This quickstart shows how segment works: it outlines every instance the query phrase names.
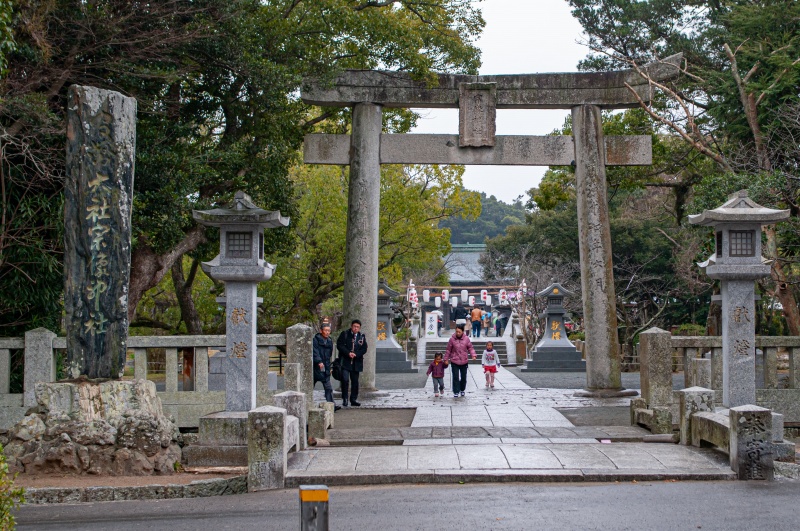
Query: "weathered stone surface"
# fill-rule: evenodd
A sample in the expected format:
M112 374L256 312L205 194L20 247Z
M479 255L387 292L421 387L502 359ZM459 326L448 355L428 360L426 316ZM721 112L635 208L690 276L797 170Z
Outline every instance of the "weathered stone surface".
M650 408L671 406L672 400L672 356L671 333L658 328L652 328L640 334L640 344L639 348L640 358L641 393Z
M730 421L728 416L723 413L701 411L692 415L691 430L691 445L698 447L716 446L724 451L728 451L730 440Z
M53 341L56 337L56 334L44 328L38 328L25 333L25 360L23 404L26 407L32 407L36 405L35 385L40 382L53 382L56 378L56 369L53 351Z
M573 108L572 113L575 142L575 166L582 292L584 323L586 338L584 349L587 371L587 391L597 393L622 391L620 365L620 352L617 334L616 302L613 276L609 217L606 193L605 162L600 110L597 106L585 105Z
M326 411L318 408L313 408L308 411L308 437L312 437L316 439L325 439L326 437L327 426L326 417Z
M287 415L284 409L268 406L264 406L250 411L248 415L248 491L252 492L263 490L284 488L287 465L284 436L286 432Z
M772 480L774 475L774 459L772 445L772 418L769 410L761 407L750 405L746 405L731 408L729 412L730 418L730 447L729 452L731 467L740 479L765 480Z
M574 160L574 140L572 136L525 136L503 135L495 136L495 145L490 149L458 146L459 136L443 134L381 134L380 159L381 164L452 164L475 165L507 165L530 166L571 165ZM652 164L652 136L605 136L606 166L635 166ZM304 162L314 164L348 165L350 161L350 150L351 140L349 135L321 134L309 134L304 137Z
M722 302L723 377L723 406L732 407L756 403L755 382L755 315L754 284L752 280L727 280L720 283Z
M379 222L380 214L380 134L382 125L381 106L368 103L359 103L354 106L353 111L347 229L342 321L347 327L354 318L362 322L361 331L368 339L376 336L377 306ZM375 362L376 358L375 341L368 340L368 349L363 361L363 371L360 378L360 387L367 391L375 388Z
M38 412L29 415L10 430L10 442L6 448L10 468L27 473L55 473L129 475L168 474L173 472L175 462L180 460L179 435L177 428L163 413L152 382L144 380L128 382L112 381L99 384L87 383L40 383L35 386Z
M67 340L67 371L74 377L85 375L91 378L109 378L121 376L125 361L128 327L127 304L130 263L130 239L135 150L136 100L116 92L90 87L73 85L69 88L67 110L67 146L64 225L65 233L64 269L65 273L65 304Z
M690 359L690 365L689 370L691 371L692 379L692 386L707 388L712 388L712 359L696 358Z
M286 329L287 340L287 363L297 363L299 371L299 387L296 389L285 388L287 391L292 390L305 394L307 407L310 407L313 401L313 358L312 353L313 329L306 325L298 324Z
M471 83L461 82L459 86L459 147L482 147L495 145L497 89L497 83Z
M307 437L306 428L308 420L308 409L306 405L306 397L311 395L293 391L287 391L274 395L273 400L275 406L286 410L287 414L298 418L298 432L297 451L305 449L307 441Z
M689 445L692 441L692 415L699 412L714 412L714 400L715 394L713 390L696 387L692 387L678 392L680 397L679 406L679 416L680 444L685 445Z
M425 82L414 80L409 74L399 72L352 70L341 74L330 87L307 79L302 91L303 101L309 104L325 106L350 106L354 102L370 102L392 107L458 107L460 84L465 83L497 83L497 108L571 108L577 105L597 105L609 108L637 107L639 104L631 89L644 101L649 101L653 90L636 70L596 73L557 73L481 76L457 74L438 74L438 84L434 87L427 86ZM682 55L678 54L642 67L653 79L663 81L677 76Z

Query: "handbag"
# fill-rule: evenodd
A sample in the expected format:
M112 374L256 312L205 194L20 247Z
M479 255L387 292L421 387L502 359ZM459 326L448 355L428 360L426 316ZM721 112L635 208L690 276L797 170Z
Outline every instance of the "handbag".
M334 379L338 381L342 381L342 375L341 358L337 357L331 364L331 374Z

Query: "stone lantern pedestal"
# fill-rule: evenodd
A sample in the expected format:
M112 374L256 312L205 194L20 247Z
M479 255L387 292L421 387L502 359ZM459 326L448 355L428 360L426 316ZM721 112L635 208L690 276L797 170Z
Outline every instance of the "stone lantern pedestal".
M770 209L759 205L749 198L745 190L731 195L726 203L715 209L705 211L701 214L687 216L692 224L714 227L716 235L715 253L699 266L705 268L709 277L720 281L722 316L723 388L723 406L730 408L756 403L755 388L755 297L754 280L770 276L770 267L762 257L761 226L789 219L790 211Z
M522 371L527 372L586 372L586 362L582 359L582 355L568 339L564 323L564 319L567 312L563 305L563 299L573 294L558 283L554 283L535 295L547 298L547 308L540 316L546 319L545 334L536 346Z

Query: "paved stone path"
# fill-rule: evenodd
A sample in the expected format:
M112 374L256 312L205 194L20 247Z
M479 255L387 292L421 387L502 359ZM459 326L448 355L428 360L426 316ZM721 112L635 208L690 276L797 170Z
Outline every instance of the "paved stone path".
M533 389L505 368L499 368L493 389L487 389L481 366L469 365L466 398L455 398L450 395L450 375L447 371L445 397L434 397L432 381L429 377L424 388L394 390L363 398L362 408L417 408L410 428L370 428L329 430L331 447L314 448L290 455L287 481L290 486L318 481L329 485L378 484L404 482L503 481L598 481L676 479L733 479L725 456L712 450L666 444L641 443L650 432L636 426L575 426L555 408L628 405L631 399L590 399L573 397L574 389ZM318 390L316 400L324 399Z

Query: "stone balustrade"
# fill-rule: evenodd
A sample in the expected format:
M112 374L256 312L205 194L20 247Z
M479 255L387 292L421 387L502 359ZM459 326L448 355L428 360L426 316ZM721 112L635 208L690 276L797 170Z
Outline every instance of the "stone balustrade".
M130 336L127 341L129 352L133 350L134 364L134 379L148 379L148 349L164 349L166 353L163 385L158 381L159 395L165 412L173 416L178 427L197 427L201 416L226 409L224 383L214 382L213 352L225 346L225 335L182 336ZM66 349L66 339L48 330L42 328L26 332L25 338L0 338L0 429L7 429L24 417L26 409L33 406L25 391L32 391L34 382L55 382L57 353ZM286 347L286 391L309 392L312 384L311 373L310 336L302 325L295 330L292 326L288 335L280 334L257 335L257 406L271 405L273 396L277 391L277 373L269 370L269 353L279 347ZM15 350L24 350L24 393L10 393L11 352ZM292 373L295 379L287 377Z

